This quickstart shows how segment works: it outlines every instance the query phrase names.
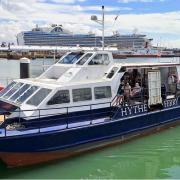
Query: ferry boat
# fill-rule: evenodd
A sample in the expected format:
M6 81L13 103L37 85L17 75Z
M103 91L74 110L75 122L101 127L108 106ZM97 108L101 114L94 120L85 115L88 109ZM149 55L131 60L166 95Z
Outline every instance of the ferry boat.
M67 53L55 64L50 67L41 75L35 78L21 79L15 80L0 92L0 113L3 120L0 125L0 159L9 167L24 166L67 157L79 154L83 152L108 146L117 143L121 143L133 138L163 129L174 125L180 123L180 90L179 85L180 69L179 60L142 63L122 63L114 60L111 53L106 51L78 51Z

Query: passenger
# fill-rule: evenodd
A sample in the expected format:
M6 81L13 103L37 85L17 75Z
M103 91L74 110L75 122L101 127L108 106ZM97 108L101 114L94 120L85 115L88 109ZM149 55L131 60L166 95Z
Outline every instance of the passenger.
M138 83L140 84L138 85L142 85L142 84L141 80L142 82L141 75L138 71L136 78L135 76L135 82Z
M127 82L128 84L130 80L130 76L129 72L127 72L125 73L123 79L124 77L124 81L125 85Z
M140 95L141 91L141 87L140 87L139 83L135 83L135 86L132 91L131 96L133 97L139 95Z
M131 85L130 87L129 83L125 83L127 84L124 86L124 95L127 101L128 99L129 101L129 99L131 95Z
M171 93L175 92L174 91L174 84L175 80L174 76L170 73L169 72L168 79L168 91Z
M136 82L141 82L141 74L139 73L138 69L133 69L132 73L131 73L131 78L130 79L131 79L131 83L130 83L131 85L134 86ZM140 81L139 80L140 79ZM132 84L131 84L132 83Z

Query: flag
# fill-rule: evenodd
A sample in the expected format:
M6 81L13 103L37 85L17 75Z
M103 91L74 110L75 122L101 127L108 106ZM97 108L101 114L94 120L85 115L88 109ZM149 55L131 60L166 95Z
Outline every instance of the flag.
M115 18L115 22L117 20L119 15L118 14Z

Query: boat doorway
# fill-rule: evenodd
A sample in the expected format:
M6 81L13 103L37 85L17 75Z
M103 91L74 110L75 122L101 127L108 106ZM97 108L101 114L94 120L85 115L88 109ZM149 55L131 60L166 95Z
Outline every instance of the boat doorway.
M120 81L120 85L116 96L120 97L116 99L120 100L116 104L126 105L125 104L130 106L138 104L144 104L144 103L148 105L150 109L161 109L165 100L173 99L180 96L180 85L180 81L178 81L176 77L178 77L177 73L176 66L170 67L166 67L158 66L154 68L147 66L140 66L136 68L131 66L131 67L126 66L126 71L122 77Z
M160 104L162 104L161 89L161 75L160 70L155 70L151 71L148 71L148 95L149 93L148 105L149 107L152 106Z

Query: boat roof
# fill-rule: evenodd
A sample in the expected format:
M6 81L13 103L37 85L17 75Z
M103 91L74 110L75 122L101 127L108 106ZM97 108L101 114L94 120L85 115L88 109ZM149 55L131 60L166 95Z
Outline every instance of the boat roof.
M137 62L133 63L124 63L120 64L124 67L131 68L147 68L162 67L173 67L180 66L180 63L176 62L174 63L170 62L166 63L161 62L163 63L150 63L152 62L148 63L150 62L144 63L140 63L142 62L136 63Z
M180 66L180 64L178 63L151 63L147 62L149 63L114 63L113 67L119 67L117 68L125 67L129 69L140 68L152 68L165 67L175 67ZM28 79L21 79L20 81L26 83L33 83L35 85L48 86L49 88L53 88L63 86L69 86L69 82L59 82L55 79L43 78L44 79L34 78L30 78ZM87 79L83 81L84 80L79 81L75 81L70 83L71 87L73 85L80 85L91 84L104 82L108 82L111 80L104 78L100 78L102 79L90 80L91 79L87 80ZM16 80L18 81L20 80Z
M30 84L37 85L38 87L38 85L43 87L47 87L51 89L59 87L65 87L69 86L80 85L93 84L107 82L107 83L111 80L107 79L103 79L103 78L101 79L81 81L77 81L69 83L70 82L65 83L63 82L59 82L55 80L51 79L36 79L33 78L29 79L20 79L16 80L16 82L20 82Z

